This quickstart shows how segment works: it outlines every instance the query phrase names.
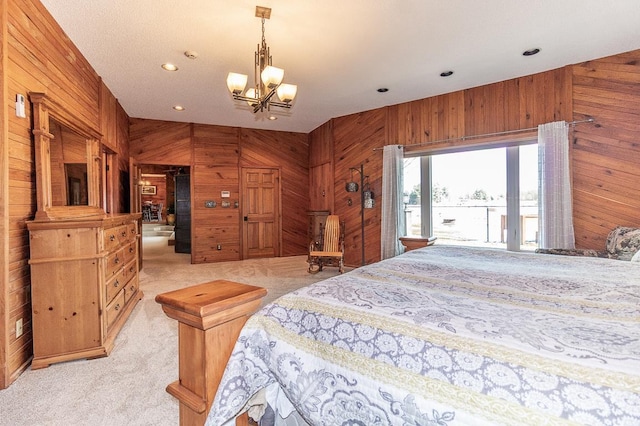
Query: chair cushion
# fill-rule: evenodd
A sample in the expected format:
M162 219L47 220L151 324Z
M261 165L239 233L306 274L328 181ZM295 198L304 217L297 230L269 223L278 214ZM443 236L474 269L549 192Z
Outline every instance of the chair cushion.
M640 228L624 227L618 226L609 233L606 244L606 249L610 257L616 259L629 261L640 248Z

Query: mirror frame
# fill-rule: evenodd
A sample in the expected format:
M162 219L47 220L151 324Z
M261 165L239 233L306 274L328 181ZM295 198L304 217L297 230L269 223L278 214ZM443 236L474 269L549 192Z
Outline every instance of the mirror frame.
M36 190L37 210L34 219L46 221L83 218L92 219L105 217L107 214L101 206L101 193L100 178L102 157L101 156L101 134L97 131L88 127L81 126L82 121L78 119L66 108L43 93L31 92L29 96L33 107L33 125L32 132L34 136L35 148L36 182ZM88 205L76 206L52 206L52 192L50 146L54 137L50 132L49 123L50 117L83 137L86 141Z

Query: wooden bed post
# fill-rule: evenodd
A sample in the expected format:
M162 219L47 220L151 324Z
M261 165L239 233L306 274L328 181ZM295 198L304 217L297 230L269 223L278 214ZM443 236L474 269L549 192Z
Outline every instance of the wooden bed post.
M161 306L166 315L178 321L179 355L179 380L168 385L166 390L180 401L180 426L204 425L224 370L242 327L250 315L259 309L267 290L263 288L224 280L217 280L157 295L155 299ZM246 413L235 421L237 425L249 425Z

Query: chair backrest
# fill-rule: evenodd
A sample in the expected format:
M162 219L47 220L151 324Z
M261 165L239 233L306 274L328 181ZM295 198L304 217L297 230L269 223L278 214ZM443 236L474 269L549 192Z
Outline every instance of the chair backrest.
M328 252L335 252L340 251L340 224L338 215L329 215L326 220L325 225L323 237L323 251Z

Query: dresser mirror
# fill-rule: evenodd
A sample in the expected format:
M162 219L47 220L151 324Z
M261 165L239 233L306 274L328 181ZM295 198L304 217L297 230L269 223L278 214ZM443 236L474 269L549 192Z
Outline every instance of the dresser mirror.
M52 136L50 143L51 183L52 189L52 206L69 206L88 205L88 179L86 138L61 124L53 118L49 116L49 129Z
M64 107L42 93L30 93L30 99L33 105L33 132L35 143L37 210L35 220L56 220L101 217L105 216L102 191L103 173L103 149L100 143L101 133L81 124L83 123Z

